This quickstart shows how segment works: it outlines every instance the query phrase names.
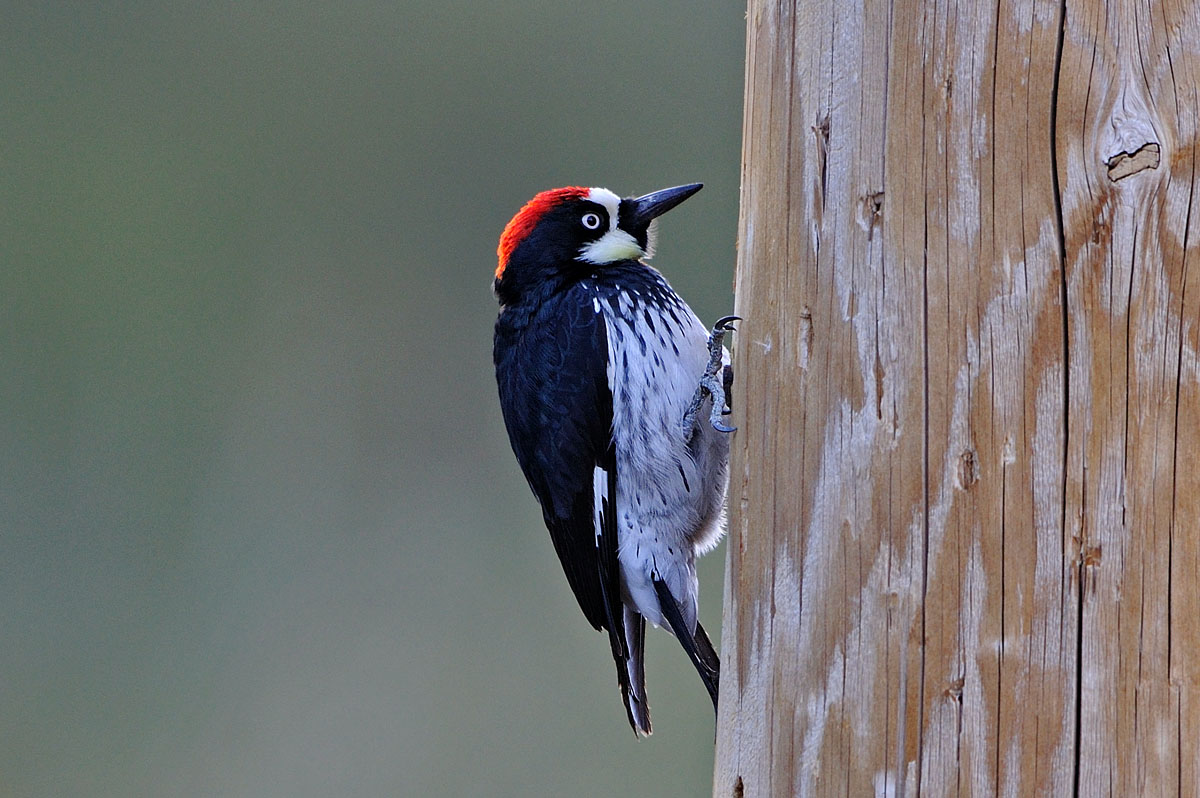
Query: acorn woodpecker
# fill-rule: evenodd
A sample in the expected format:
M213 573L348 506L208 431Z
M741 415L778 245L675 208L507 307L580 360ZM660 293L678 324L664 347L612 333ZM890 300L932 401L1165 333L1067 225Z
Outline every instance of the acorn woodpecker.
M501 406L512 448L537 500L569 583L589 623L607 632L629 721L638 736L652 733L644 676L645 621L669 629L682 644L716 705L720 662L697 616L696 557L714 548L723 533L730 429L721 422L733 373L722 340L736 317L723 317L710 332L658 271L644 262L653 252L654 220L701 189L701 184L691 184L624 199L604 188L566 187L539 193L514 216L501 234L494 288L500 307L494 338L494 359Z

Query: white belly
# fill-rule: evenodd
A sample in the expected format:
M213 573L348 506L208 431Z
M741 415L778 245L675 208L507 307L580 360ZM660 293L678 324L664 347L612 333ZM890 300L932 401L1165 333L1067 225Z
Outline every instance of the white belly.
M708 330L683 302L673 308L675 318L652 312L651 322L646 321L641 296L631 293L622 295L616 310L602 303L608 329L609 383L613 388L613 430L616 443L619 552L625 600L655 625L664 625L652 579L664 580L679 604L686 622L694 628L698 598L694 558L715 546L724 530L723 506L727 478L728 436L713 429L708 422L710 401L698 412L699 424L695 440L689 442L682 420L708 362Z

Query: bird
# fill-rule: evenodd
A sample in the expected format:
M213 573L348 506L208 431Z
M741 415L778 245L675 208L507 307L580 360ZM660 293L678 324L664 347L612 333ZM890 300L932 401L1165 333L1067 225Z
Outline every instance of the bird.
M695 182L625 199L605 188L572 186L539 192L514 215L500 235L493 289L500 306L495 326L493 356L502 413L513 452L536 499L568 582L589 624L607 633L629 724L638 738L652 734L644 671L646 622L669 631L679 640L717 708L720 660L698 618L697 557L715 548L724 532L731 427L724 425L733 373L723 340L739 317L726 315L709 330L660 273L646 262L653 254L658 218L703 188Z

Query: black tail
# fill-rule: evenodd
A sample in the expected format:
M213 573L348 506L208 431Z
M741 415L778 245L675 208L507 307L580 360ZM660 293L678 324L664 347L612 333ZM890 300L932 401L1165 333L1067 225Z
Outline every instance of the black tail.
M664 618L690 658L711 697L715 710L718 702L720 661L702 625L697 621L694 632L688 629L677 602L664 581L654 579L653 582Z
M645 620L641 615L623 606L620 598L616 514L608 498L617 496L615 447L611 442L606 457L607 489L598 494L601 532L597 532L596 543L599 553L597 561L599 583L604 613L602 625L607 631L617 672L618 683L630 725L638 737L652 734L645 685L644 662Z
M637 736L648 736L651 732L648 707L645 697L644 672L643 668L644 620L639 616L632 620L626 613L624 623L618 614L616 621L608 620L607 629L617 674L617 681L630 725Z
M624 661L617 660L618 679L630 724L637 736L649 736L652 732L645 682L644 655L645 619L630 607L624 607L624 626L626 645L626 656Z

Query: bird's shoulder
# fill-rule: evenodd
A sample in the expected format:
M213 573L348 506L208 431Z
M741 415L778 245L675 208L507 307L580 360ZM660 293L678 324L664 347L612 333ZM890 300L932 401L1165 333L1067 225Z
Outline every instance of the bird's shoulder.
M559 517L571 514L576 495L592 489L592 467L609 447L611 439L612 399L607 379L607 342L604 315L596 311L595 293L586 286L576 283L532 308L506 308L497 323L495 361L501 404L513 451L547 512Z

